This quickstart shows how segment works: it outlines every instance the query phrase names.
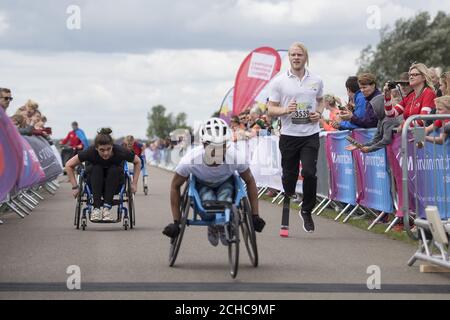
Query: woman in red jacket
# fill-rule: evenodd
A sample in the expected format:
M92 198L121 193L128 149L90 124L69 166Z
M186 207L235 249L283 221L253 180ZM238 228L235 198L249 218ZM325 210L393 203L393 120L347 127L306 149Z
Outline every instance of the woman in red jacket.
M388 117L396 117L403 113L403 119L405 120L410 116L420 114L425 115L430 114L435 107L434 100L436 96L428 69L424 64L419 63L411 65L408 73L409 77L409 85L413 88L414 92L403 98L399 103L394 106L392 104L391 95L391 91L386 83L384 88L385 100L385 112ZM411 126L424 126L424 121L420 120L411 122Z

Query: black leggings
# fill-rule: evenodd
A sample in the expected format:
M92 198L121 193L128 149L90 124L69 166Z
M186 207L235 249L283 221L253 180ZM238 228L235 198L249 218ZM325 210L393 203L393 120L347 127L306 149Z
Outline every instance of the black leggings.
M102 205L102 195L104 200L104 203L113 206L113 198L116 193L120 191L119 188L124 181L124 174L123 167L119 166L112 166L108 168L104 168L99 165L92 165L89 169L89 173L93 196L93 204L94 208L100 208Z
M299 162L302 161L302 170L301 174L303 178L303 199L302 210L309 212L313 209L316 203L316 197L317 183L316 170L319 146L320 144L318 133L313 135L305 137L297 137L281 135L279 145L282 163L282 182L285 193L287 196L291 196L295 194L295 189L299 174Z

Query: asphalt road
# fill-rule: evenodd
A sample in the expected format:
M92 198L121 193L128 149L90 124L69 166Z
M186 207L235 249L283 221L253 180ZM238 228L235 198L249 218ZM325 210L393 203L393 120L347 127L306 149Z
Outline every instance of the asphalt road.
M234 280L229 276L227 250L224 246L212 247L207 240L205 227L191 227L187 229L175 268L168 267L169 240L160 231L171 219L169 207L169 186L172 173L151 167L148 197L140 189L135 197L137 214L135 230L124 231L121 224L103 225L89 224L86 231L76 230L73 224L75 202L71 196L70 185L61 177L61 187L55 196L48 195L28 217L21 219L11 212L1 215L4 224L0 226L0 299L336 299L450 299L450 274L424 274L419 272L420 261L410 268L405 264L416 248L407 244L320 217L315 217L316 231L313 235L304 233L296 212L292 211L290 237L281 239L278 235L282 208L260 200L260 213L268 223L262 234L258 234L260 264L258 268L251 267L244 245L241 246L239 275ZM77 265L81 272L81 290L69 290L66 285L68 277L67 267ZM369 290L366 284L370 276L367 272L368 266L379 266L381 273L381 290Z

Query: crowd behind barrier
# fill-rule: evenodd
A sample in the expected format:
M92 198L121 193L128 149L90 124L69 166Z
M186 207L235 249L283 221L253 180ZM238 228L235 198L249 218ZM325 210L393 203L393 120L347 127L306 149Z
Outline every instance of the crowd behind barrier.
M18 129L11 119L7 116L4 109L0 107L0 211L11 210L22 218L30 214L33 209L38 205L39 201L44 199L40 190L45 190L52 195L58 189L59 185L56 179L62 172L61 160L55 147L49 143L47 139L40 135L21 135Z

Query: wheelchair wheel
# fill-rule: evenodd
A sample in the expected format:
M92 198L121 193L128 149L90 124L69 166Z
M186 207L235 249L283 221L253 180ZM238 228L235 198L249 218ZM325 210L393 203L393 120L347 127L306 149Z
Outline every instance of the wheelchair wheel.
M83 180L81 175L79 175L78 178L78 191L75 213L75 221L74 223L76 227L76 229L79 229L80 227L81 212L82 204L82 197L84 189L84 187Z
M251 214L252 216L250 205L247 197L241 200L241 210L239 210L241 221L241 230L243 239L251 262L254 267L258 267L258 253L257 246L256 235L253 224Z
M129 221L130 221L129 225L130 229L133 229L135 225L135 214L134 201L134 197L133 193L131 189L131 179L128 178L127 181L127 196ZM124 229L127 230L127 228Z
M230 268L230 273L233 279L236 277L238 272L239 258L239 223L240 217L237 208L233 205L231 220L227 226L224 227L228 228L230 239L228 246L228 253Z
M143 190L145 195L148 195L148 190L147 179L145 178L148 178L144 176L143 179Z
M186 226L189 212L190 208L190 199L188 195L188 185L186 185L185 189L181 198L181 202L180 206L182 217L181 215L180 227L180 231L177 237L170 240L169 261L169 266L172 267L175 263L181 244Z

